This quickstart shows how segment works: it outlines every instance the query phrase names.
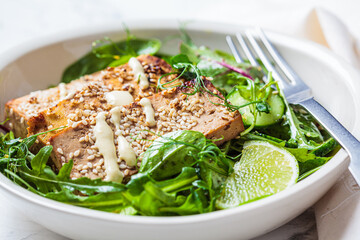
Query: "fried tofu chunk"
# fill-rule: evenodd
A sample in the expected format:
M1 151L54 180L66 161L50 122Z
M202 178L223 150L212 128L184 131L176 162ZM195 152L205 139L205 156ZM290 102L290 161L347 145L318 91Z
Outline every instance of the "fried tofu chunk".
M137 58L143 73L150 84L144 89L140 88L139 75L135 73L129 64L107 69L81 78L66 85L62 85L52 89L37 92L35 99L30 95L8 102L6 108L11 120L11 126L17 136L23 137L47 131L54 130L38 137L37 149L47 145L53 145L53 152L51 157L58 170L72 158L74 165L71 174L72 178L86 177L107 179L107 171L104 157L96 143L96 137L95 130L99 115L105 116L104 123L111 129L113 146L116 151L117 164L125 180L137 172L137 166L140 166L142 155L151 144L153 140L164 134L179 130L192 130L201 132L209 139L213 139L217 145L236 137L244 128L241 116L238 111L230 112L224 105L223 97L210 81L202 79L206 88L192 95L196 82L177 79L178 86L161 91L156 87L160 78L163 84L176 78L175 74L165 75L172 72L171 67L163 60L154 56L142 55ZM136 164L128 164L120 153L120 141L126 141L134 153L137 160ZM108 96L116 92L126 93L130 100L125 104L117 105Z

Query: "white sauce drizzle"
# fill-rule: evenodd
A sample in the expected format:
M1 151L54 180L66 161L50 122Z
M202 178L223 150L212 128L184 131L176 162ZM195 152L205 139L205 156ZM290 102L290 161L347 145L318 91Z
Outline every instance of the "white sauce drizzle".
M121 135L121 132L117 138L118 142L118 152L120 159L124 160L128 166L135 166L137 161L136 160L136 154L132 147L130 145L126 138ZM111 115L111 121L115 126L117 131L120 131L120 122L121 118L120 113L120 107L115 107L110 111Z
M131 68L132 68L133 73L136 80L139 79L139 85L141 90L147 89L149 86L149 82L144 72L144 70L140 62L134 57L131 57L128 63Z
M65 83L61 83L57 86L59 87L60 95L60 100L62 100L66 98L67 94L66 84Z
M127 91L113 91L105 93L105 97L108 103L113 106L120 106L127 105L133 102L134 102L134 100L131 94Z
M143 108L144 113L145 111L146 120L146 124L147 122L149 126L152 127L156 125L155 116L154 110L151 104L151 102L150 100L146 98L142 98L139 103Z
M107 181L122 182L123 177L124 177L123 173L119 170L119 166L118 166L115 146L113 132L109 125L105 121L106 116L106 112L99 112L96 118L96 124L94 128L94 132L96 139L95 145L99 150L100 154L104 157L104 162L105 166L106 176L105 180Z

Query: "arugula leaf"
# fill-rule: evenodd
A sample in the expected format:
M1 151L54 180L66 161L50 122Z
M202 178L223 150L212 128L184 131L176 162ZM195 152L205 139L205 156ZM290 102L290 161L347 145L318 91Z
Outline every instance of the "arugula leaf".
M16 183L41 196L73 205L123 214L134 214L158 216L193 214L207 212L215 210L214 203L221 181L216 174L220 174L224 178L230 172L232 165L220 149L213 143L206 139L203 134L193 131L179 131L159 138L147 154L156 158L143 161L145 171L134 176L127 185L111 182L106 182L99 179L80 178L76 179L69 179L73 164L72 160L62 166L58 174L54 173L47 163L52 150L52 146L43 147L36 155L30 153L29 149L34 142L32 137L22 139L15 139L11 133L0 137L0 171L5 174ZM156 174L158 169L162 168L163 164L168 164L173 167L172 173L160 177Z
M252 66L248 63L237 63L232 55L222 51L218 50L212 50L204 46L198 47L191 42L191 44L187 44L186 42L182 42L180 46L180 53L186 55L191 63L197 66L200 71L202 75L214 78L213 83L216 87L222 87L226 86L228 87L227 91L231 90L233 86L226 84L228 78L224 78L223 76L229 74L229 69L223 65L218 63L225 62L230 65L235 66L241 69L245 69L245 71L255 78L262 79L263 75L260 69L256 68ZM189 40L189 37L184 38Z
M320 143L324 141L324 139L318 128L315 123L316 123L316 121L312 115L310 114L305 110L299 106L294 105L296 106L292 106L293 109L296 116L300 123L299 125L300 129L309 141L310 140L317 142L315 143Z

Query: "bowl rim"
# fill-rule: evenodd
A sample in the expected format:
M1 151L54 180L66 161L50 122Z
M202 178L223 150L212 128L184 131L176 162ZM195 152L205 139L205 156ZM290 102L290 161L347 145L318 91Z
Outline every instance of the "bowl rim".
M28 190L17 185L0 173L0 187L9 193L37 205L40 205L61 212L90 218L94 218L106 221L155 225L161 224L165 225L184 224L209 221L233 215L241 214L251 211L256 208L268 206L291 196L304 189L312 183L320 180L345 161L349 161L345 151L342 148L334 157L319 170L307 178L287 189L281 192L263 199L234 208L202 214L187 216L162 217L146 216L126 216L79 207L70 205L42 197ZM6 51L2 55L0 59L0 71L12 62L24 55L38 49L68 40L87 37L88 36L110 32L123 32L121 24L113 24L109 25L98 25L79 29L64 31L27 42ZM325 47L310 41L295 38L269 31L266 31L272 41L285 47L296 49L322 59L326 59L327 63L337 67L337 71L341 71L347 84L349 84L349 90L360 89L360 84L355 81L355 77L360 75L356 70ZM138 31L152 29L163 30L167 29L172 30L179 28L179 21L172 19L145 20L132 20L126 21L130 29ZM244 26L240 25L197 20L193 23L188 25L187 30L203 32L208 30L218 33L225 33L243 30ZM354 124L352 131L356 136L360 136L360 130L358 121L360 112L360 96L356 96L354 90L351 95L358 100L353 102L356 110Z

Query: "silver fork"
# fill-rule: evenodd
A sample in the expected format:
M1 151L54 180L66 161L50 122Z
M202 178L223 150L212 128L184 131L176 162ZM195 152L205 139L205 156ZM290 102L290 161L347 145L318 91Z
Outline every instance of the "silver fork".
M258 28L253 30L247 30L244 35L237 33L236 37L244 55L249 60L252 65L260 66L255 55L259 58L267 69L272 72L274 79L278 81L285 95L288 102L294 104L298 104L302 106L317 119L317 120L349 154L351 160L349 167L350 171L358 184L360 185L360 142L339 122L320 104L313 98L311 90L292 69L287 63L268 39L265 34L261 29ZM237 62L243 62L243 59L230 35L225 38ZM274 60L275 67L273 64L268 55ZM282 70L283 76L279 70L278 69Z

